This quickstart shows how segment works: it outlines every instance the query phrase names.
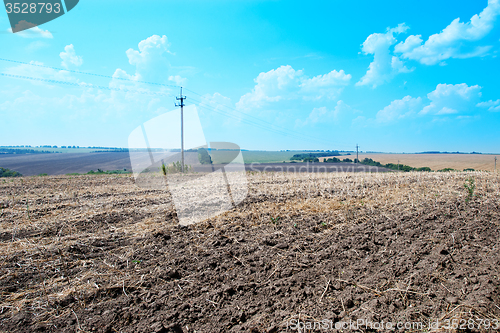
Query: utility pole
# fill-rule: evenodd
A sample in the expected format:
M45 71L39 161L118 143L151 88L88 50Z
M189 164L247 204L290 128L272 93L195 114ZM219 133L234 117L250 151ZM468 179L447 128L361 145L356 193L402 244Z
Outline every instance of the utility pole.
M176 97L176 100L180 100L180 103L176 103L175 106L178 107L180 106L181 108L181 172L184 173L184 148L183 129L183 113L184 101L186 98L186 97L182 95L182 86L180 89L180 97Z
M495 155L495 174L496 172L496 168L497 158Z
M356 144L356 155L357 153L356 163L359 163L359 155L358 150L359 146L360 145Z

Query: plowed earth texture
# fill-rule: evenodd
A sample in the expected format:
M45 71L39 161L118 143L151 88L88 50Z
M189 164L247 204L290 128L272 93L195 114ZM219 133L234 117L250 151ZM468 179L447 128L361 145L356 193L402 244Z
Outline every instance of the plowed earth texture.
M473 173L295 174L271 173L248 173L249 193L246 199L233 210L203 222L185 227L179 227L170 195L166 191L139 189L129 176L28 177L0 182L0 332L290 332L299 325L326 320L337 323L361 320L376 322L439 322L438 330L445 330L453 318L466 332L489 331L500 318L500 258L499 247L500 200L499 179L495 174ZM376 331L376 327L344 327L342 331ZM472 176L476 187L471 196L464 186ZM406 326L405 331L430 330L424 327Z

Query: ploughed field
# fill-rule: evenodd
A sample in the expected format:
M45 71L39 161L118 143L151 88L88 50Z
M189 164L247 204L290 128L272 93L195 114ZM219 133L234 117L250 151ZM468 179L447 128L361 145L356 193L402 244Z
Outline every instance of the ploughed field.
M170 194L165 191L139 189L128 175L29 177L0 181L0 331L15 332L279 332L296 323L330 320L334 323L361 319L374 322L407 322L428 324L429 320L445 325L454 319L470 331L484 331L486 321L493 327L500 318L500 185L498 176L490 173L260 173L248 172L249 196L234 209L214 218L186 227L178 226ZM464 186L471 176L476 181L471 197Z

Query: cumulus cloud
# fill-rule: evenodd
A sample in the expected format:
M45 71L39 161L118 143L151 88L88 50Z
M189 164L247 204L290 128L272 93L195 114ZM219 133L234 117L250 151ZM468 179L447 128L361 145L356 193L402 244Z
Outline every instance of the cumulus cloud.
M486 102L481 102L476 105L476 106L489 109L488 110L488 111L499 112L500 110L500 99L499 99L495 101L491 100Z
M430 114L438 115L455 114L461 112L467 111L476 106L481 95L481 87L477 85L471 86L464 83L460 84L438 84L435 90L426 95L431 102L420 111L421 115Z
M342 91L344 86L348 85L351 79L351 75L346 73L342 70L338 71L334 70L329 73L323 75L319 75L314 77L310 79L304 79L300 85L301 91L304 95L304 99L313 99L317 100L326 97L330 99L334 99L338 97Z
M187 79L186 78L182 78L180 75L176 75L174 76L169 76L168 80L174 83L178 86L184 86L187 81Z
M387 106L378 112L374 118L367 118L360 116L353 120L353 124L361 126L374 125L382 125L389 124L404 119L413 119L417 115L421 116L430 115L435 116L432 121L436 121L449 118L442 116L447 116L457 114L457 119L466 119L467 116L459 115L471 111L478 107L489 108L490 111L500 111L500 100L484 102L479 102L482 87L477 85L471 86L464 83L460 84L438 84L435 90L427 94L427 98L430 102L424 102L423 98L419 97L415 98L409 95L393 101Z
M422 100L420 97L416 98L412 98L411 96L406 96L402 99L392 101L389 106L387 106L376 114L376 121L380 123L386 123L404 118L416 113L420 108L422 104Z
M412 71L414 69L408 69L400 59L392 55L390 49L398 40L393 36L405 32L410 28L403 23L394 28L388 28L386 33L375 33L370 35L362 45L362 52L367 55L372 54L374 55L374 59L370 64L366 74L355 84L358 86L370 85L374 88L379 85L389 81L395 76L400 73L407 73Z
M66 68L69 68L71 64L77 67L82 66L83 62L83 61L82 57L77 55L74 48L73 44L70 44L65 47L63 52L60 53L60 57L62 60L61 65Z
M349 84L351 78L351 74L347 74L342 70L338 71L334 70L329 73L311 78L307 77L302 70L296 70L288 65L260 73L254 80L256 84L252 91L242 96L236 106L241 109L259 108L268 103L301 98L305 100L318 100L324 98L333 99L337 98L345 86Z
M35 77L37 78L71 82L78 82L78 80L74 77L66 70L57 70L47 67L43 67L44 63L36 61L30 61L30 64L22 64L12 67L7 68L4 72L8 74L23 76ZM30 80L32 81L29 81L32 85L41 86L53 87L53 84L43 81Z
M336 121L340 115L340 114L354 111L351 107L341 100L339 100L334 108L330 110L326 107L320 107L314 108L306 119L304 120L297 119L295 123L296 127L302 127L310 124L323 123L327 122Z
M170 45L167 36L154 35L138 43L138 50L130 48L125 52L131 65L135 66L135 74L129 74L124 70L117 68L113 76L119 78L124 78L132 80L156 82L161 83L166 81L185 83L186 79L181 78L180 76L171 74L171 66L166 56L168 54L173 54L170 50Z
M47 30L43 30L38 27L39 26L34 26L30 23L27 23L26 21L22 21L17 25L29 25L31 24L33 27L29 28L29 29L17 32L15 35L25 38L41 38L52 39L53 35ZM7 31L12 33L12 28L8 28Z
M427 65L434 65L450 58L468 58L482 56L486 55L492 46L484 46L474 45L474 43L480 40L490 33L494 26L495 21L500 14L500 0L489 0L487 6L479 15L475 15L466 23L460 22L460 17L454 20L444 29L439 33L430 36L424 43L421 35L411 35L404 41L395 46L395 52L400 53L403 58L415 60Z

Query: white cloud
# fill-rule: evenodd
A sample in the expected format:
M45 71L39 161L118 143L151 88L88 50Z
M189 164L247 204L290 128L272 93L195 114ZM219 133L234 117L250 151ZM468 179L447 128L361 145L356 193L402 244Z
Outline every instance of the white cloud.
M310 78L305 75L302 70L295 70L289 65L261 73L254 80L256 84L252 91L242 96L236 106L241 109L259 108L268 103L301 98L305 100L316 100L324 98L334 99L338 97L344 87L349 84L351 78L351 74L347 74L342 70L338 71L334 70L329 73Z
M187 80L186 78L182 78L180 75L177 75L173 76L169 76L168 80L176 84L174 85L180 86L184 86L186 84Z
M400 73L407 73L412 71L414 69L408 69L401 60L391 54L390 47L396 43L397 41L394 35L406 32L410 28L403 23L394 28L388 28L386 33L375 33L370 35L362 45L362 50L365 55L373 54L374 58L369 67L365 75L356 84L356 86L370 85L374 88L379 85L389 81L395 76Z
M401 53L402 58L416 60L423 64L430 65L434 65L450 58L468 58L482 56L486 55L492 46L479 46L472 43L480 40L490 33L494 26L495 21L500 14L500 0L489 0L488 5L479 15L475 15L466 23L462 23L459 18L455 19L444 29L439 33L430 36L427 41L423 42L421 35L411 35L404 41L395 46L395 53Z
M349 112L355 112L351 107L341 100L339 100L333 110L330 110L326 107L322 107L314 108L306 119L303 121L299 119L296 120L295 124L297 127L301 127L305 126L309 124L315 124L320 122L323 123L327 122L336 121L341 114Z
M36 26L32 27L32 28L15 33L15 35L25 38L43 38L52 39L53 35L47 30L43 30ZM12 33L12 29L10 27L7 31ZM21 25L21 22L27 22L25 21L21 21L20 23Z
M376 116L376 121L380 123L385 123L404 118L409 116L413 114L420 109L422 104L422 100L420 97L416 98L412 98L411 96L406 96L402 99L393 101L387 106L383 109L378 112Z
M431 103L423 108L419 113L423 115L428 114L440 115L451 114L468 111L472 108L475 107L481 95L481 91L482 87L475 85L469 87L466 83L460 84L438 84L435 90L431 92L427 95Z
M320 99L326 97L330 99L334 99L338 97L342 91L344 86L348 85L351 79L351 75L346 73L342 70L338 71L334 70L329 73L323 75L319 75L312 78L303 80L300 86L301 88L301 92L305 94L304 99Z
M27 64L22 64L12 67L6 69L4 73L15 75L32 77L44 79L49 79L61 81L74 82L79 81L74 77L67 71L63 70L56 70L51 68L41 67L45 65L42 62L30 61L31 65ZM31 84L38 86L46 86L50 87L54 85L43 81L30 80Z
M486 102L481 102L476 105L476 106L484 108L488 108L488 112L489 111L497 112L500 111L500 99L499 99L495 101L491 100Z
M180 77L171 73L172 68L165 54L174 54L169 50L170 44L166 36L154 35L142 41L138 44L138 51L131 48L125 51L131 65L135 66L135 74L129 74L124 70L117 68L113 76L119 78L124 78L132 80L156 82L159 83L168 83L165 81L185 83L186 79Z
M65 46L64 50L65 51L60 53L60 57L62 60L61 65L66 68L68 68L72 65L76 66L77 67L81 66L83 64L83 60L81 56L76 55L76 53L73 44L69 45Z

